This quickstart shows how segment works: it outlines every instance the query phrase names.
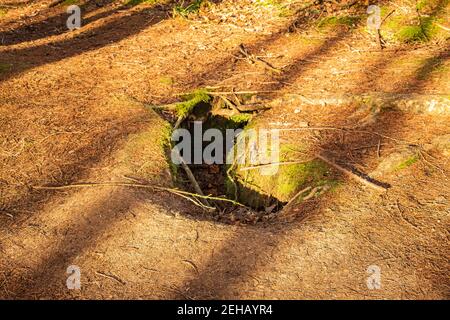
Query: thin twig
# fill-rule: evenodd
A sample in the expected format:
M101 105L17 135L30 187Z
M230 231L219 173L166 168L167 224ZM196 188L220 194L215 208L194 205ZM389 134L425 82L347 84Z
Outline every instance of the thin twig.
M305 188L296 193L288 202L281 211L286 212L300 196L304 193L310 190L311 188L311 186L309 186Z
M436 22L434 22L435 25L440 28L446 31L450 31L450 28L447 27L440 24Z
M280 132L285 131L306 131L310 130L325 131L341 131L352 132L370 134L385 138L394 141L398 143L405 144L411 146L416 146L416 144L405 141L398 139L392 137L384 134L379 133L375 131L364 130L360 130L351 128L341 127L327 127L323 126L323 127L318 126L316 127L305 127L283 128L273 128L279 130Z
M49 4L49 8L55 7L56 6L64 2L66 0L56 0L54 1Z
M13 219L15 217L13 215L5 211L0 211L0 214L2 214L8 217Z
M155 185L134 183L115 182L105 183L101 182L99 183L85 183L73 184L57 186L31 186L32 189L39 190L67 190L75 188L103 187L130 187L139 188L150 189L168 192L177 195L183 194L184 195L189 195L198 198L229 202L242 207L246 207L246 206L236 201L230 199L218 197L201 195L177 189L169 188Z
M125 284L127 283L118 277L112 274L108 274L98 271L96 271L96 274L101 276L115 281L123 285L127 285Z
M380 29L381 27L384 23L396 10L397 9L394 9L386 15L383 19L380 24Z
M233 110L239 113L241 113L241 112L237 106L233 104L230 100L228 100L225 96L219 95L220 98L224 101L227 106L228 106Z
M178 118L175 124L174 125L173 130L174 130L178 129L181 124L185 119L187 117L180 117L182 116L178 117Z
M192 267L195 271L198 276L199 272L198 268L195 264L195 263L190 260L186 259L184 259L181 261L187 264Z
M381 152L381 139L378 140L377 149L377 156L379 159L381 155L380 150Z
M190 197L185 195L178 192L172 191L172 193L181 197L191 202L195 205L207 210L208 211L212 210L213 212L216 208L215 207L207 206L203 204L200 200L194 197Z
M420 150L419 148L419 155L420 155L422 160L426 163L435 168L445 177L447 177L445 173L444 169L435 164L434 164L426 159L425 155L430 156L432 159L433 157L431 155L423 150Z
M178 150L179 149L173 148L174 153L173 153L178 159L184 171L185 171L187 176L194 188L197 194L204 196L204 194L196 179L194 175L180 154ZM205 206L212 207L206 199L202 199L202 202Z
M301 200L306 201L310 199L315 196L317 192L321 189L323 188L320 186L313 188L310 192L309 194L302 198L304 199Z
M239 171L245 171L250 170L259 169L272 166L284 165L288 165L305 163L309 162L315 159L316 158L310 158L312 159L305 160L291 161L277 162L265 164L258 165L239 168Z
M272 71L276 73L281 73L281 71L280 69L275 67L271 64L261 58L258 57L250 53L249 52L244 46L245 45L241 44L239 46L239 50L247 59L253 63L259 62L261 63L267 68Z
M393 9L381 22L379 26L376 31L377 31L377 39L381 50L383 50L386 46L385 47L385 42L382 36L381 32L381 28L383 24L389 16L393 14L395 11L395 9Z
M273 93L277 91L273 90L265 90L261 91L253 90L254 91L248 90L250 91L214 91L208 92L208 94L213 96L228 95L237 95L252 94L256 94Z
M361 173L354 170L353 171L342 166L336 163L327 157L321 154L317 154L316 156L323 161L358 181L362 183L379 191L385 191L388 189L388 185L385 184L375 180L371 178L366 175Z
M241 103L241 102L236 94L234 94L234 89L235 91L234 87L232 88L233 94L233 98L234 98L236 102L236 106L239 111L240 111Z

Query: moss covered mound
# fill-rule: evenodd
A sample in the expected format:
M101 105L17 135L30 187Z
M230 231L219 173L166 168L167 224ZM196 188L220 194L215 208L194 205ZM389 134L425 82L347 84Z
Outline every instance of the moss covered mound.
M236 160L234 164L229 166L229 179L227 183L227 192L230 197L236 196L239 201L254 208L262 208L267 207L275 203L285 203L292 199L298 192L308 186L314 187L327 185L332 186L337 183L332 179L328 165L321 161L316 159L304 161L295 157L297 153L295 151L298 147L290 145L281 145L278 150L279 154L278 159L273 159L269 162L255 165L254 161L250 163L251 153L249 147L239 153L235 146L234 152ZM274 152L274 146L269 145L266 150L261 150L258 144L258 154L265 153L270 157L271 152ZM252 129L257 131L257 126L253 124ZM252 145L249 141L248 145Z

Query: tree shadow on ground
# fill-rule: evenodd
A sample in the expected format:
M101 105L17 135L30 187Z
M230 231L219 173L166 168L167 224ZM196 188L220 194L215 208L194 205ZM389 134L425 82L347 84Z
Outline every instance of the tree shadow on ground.
M260 268L271 264L267 251L276 250L276 245L289 235L289 231L302 226L302 218L293 222L276 224L269 229L273 236L268 240L266 231L247 240L247 233L256 227L241 227L210 260L199 272L198 277L186 283L172 298L180 299L191 298L223 298L230 297L231 290L238 288L251 274ZM119 216L117 213L131 208L134 203L125 200L124 191L117 190L106 201L113 199L118 202L113 211L109 213L107 218L101 215L103 205L101 202L86 214L86 219L74 227L72 233L62 241L60 246L27 275L13 285L17 290L12 291L11 297L32 297L52 295L52 287L61 285L58 281L65 273L65 268L72 263L73 259L93 246L105 230L113 227ZM376 132L385 135L392 134L398 128L403 125L403 118L400 112L394 115L388 113L375 125L363 128L364 130ZM302 208L301 217L310 217L318 213L327 206L327 202L322 199L309 202ZM350 141L350 146L374 143L378 142L379 136L369 134L360 136ZM331 137L319 145L320 149L333 150L337 147L335 137ZM345 121L345 114L342 119L337 119L337 127L340 121ZM416 75L426 76L418 69ZM357 159L364 162L364 155ZM236 248L243 248L246 250L236 250ZM74 245L67 246L67 242Z
M14 279L14 276L7 282L12 284L4 288L7 298L20 299L28 298L35 299L50 296L64 283L59 279L69 276L66 273L67 267L74 264L74 259L96 245L104 232L115 225L116 222L127 218L121 213L132 209L136 202L136 198L130 195L131 192L121 189L110 191L102 196L97 203L90 203L89 208L84 209L82 204L75 209L79 211L84 210L79 221L73 221L65 233L64 239L57 245L55 249L44 258L33 268L28 269L27 271L20 275L21 280ZM114 206L114 210L109 210L105 203Z
M172 8L170 3L165 6L160 6L159 9L145 8L135 11L123 17L115 19L107 24L86 33L82 34L77 38L65 40L53 43L54 47L50 48L45 45L23 49L12 50L4 52L4 57L12 56L17 62L24 61L23 68L17 67L8 73L0 74L0 79L6 79L28 69L70 57L87 51L96 49L140 32L142 30L167 18L167 11ZM19 200L7 204L7 208L30 209L39 209L34 206L38 203L43 204L50 193L36 192L32 192L31 195L17 199ZM72 172L88 161L90 168L106 156L106 153L101 152L93 158L79 157L80 160L63 169L65 177L67 172ZM281 29L283 30L251 45L252 48L261 48L278 38L283 36L289 27ZM220 71L229 69L230 59L225 59L216 63L214 69L216 78L221 78ZM129 134L124 132L119 132L114 138L107 140L110 145L117 145L123 136ZM85 170L78 170L77 174L73 175L67 182L75 181L84 174ZM214 70L208 70L197 76L189 75L189 79L203 79L202 74L209 74ZM329 51L326 47L337 41L338 37L334 37L326 43L323 50ZM96 141L92 141L92 145L105 139L101 135ZM220 0L216 0L215 3L220 3Z
M81 253L92 245L105 229L111 227L114 223L114 219L104 219L101 221L97 218L101 205L94 210L91 210L92 214L92 218L87 218L88 223L77 226L73 236L73 241L77 238L83 239L74 248L66 248L68 241L62 241L62 245L53 252L49 254L47 258L40 263L39 267L34 269L24 280L13 283L14 290L13 296L21 297L25 295L28 296L33 292L42 292L46 286L47 283L51 283L57 273L49 274L48 270L57 270L64 274L66 267L74 257ZM315 52L318 55L327 53L330 49L338 40L344 34L339 34L339 36L332 37L330 41L326 41L322 47ZM272 36L266 41L261 42L257 44L263 46L271 42ZM125 202L118 205L119 209L132 205ZM235 238L240 238L242 233L238 233ZM227 61L223 61L223 67L227 66ZM281 37L284 33L280 33L276 36ZM98 161L103 157L100 154ZM92 219L96 221L92 224ZM293 74L293 70L289 74ZM91 226L97 226L94 228ZM219 258L218 260L223 260Z
M65 11L68 6L62 6L53 9L59 12L55 15L51 15L45 19L37 22L27 23L26 18L21 25L12 30L0 32L0 38L2 42L2 45L13 45L25 42L32 41L52 36L59 35L63 33L70 32L66 26L66 22L69 16L69 14ZM117 8L111 8L100 13L92 15L87 18L83 18L83 16L95 11L103 6L107 6L113 3L113 0L103 0L100 5L89 1L79 6L81 10L82 24L84 26L88 24L112 14L113 14L119 10L123 10L129 7L123 5ZM43 14L47 14L49 13L44 11Z
M72 38L54 42L50 45L46 44L39 45L27 48L6 50L2 52L2 60L8 63L14 61L14 66L7 72L0 74L0 80L5 80L29 69L68 58L112 44L139 33L144 29L156 24L168 17L168 13L172 8L171 4L154 7L147 7L131 9L130 10L115 14L120 16L97 27L82 33ZM112 12L119 11L117 9Z
M264 261L264 253L268 248L261 244L267 243L261 234L261 241L250 242L246 241L247 228L242 228L224 244L219 253L215 254L203 268L195 279L184 284L180 291L188 294L192 297L225 297L233 286L237 285L242 279L255 271L255 266L260 267L271 263L268 260ZM73 236L68 237L69 240L78 241L81 235L82 240L69 250L64 245L65 241L53 252L48 255L30 275L31 283L27 280L18 281L14 287L19 289L13 294L18 297L23 297L28 289L31 292L38 291L54 280L55 275L48 275L48 269L57 270L64 274L67 266L74 257L89 248L100 236L103 231L114 223L114 216L109 219L100 220L97 210L101 210L101 204L89 213L86 221L76 226ZM395 132L397 128L403 125L403 119L400 113L396 113L394 118L390 117L382 118L378 124L363 128L369 130L375 130L382 135L388 135ZM286 75L282 75L284 80L298 78L308 68L300 59L288 69ZM328 40L309 57L328 53L333 46L345 37L341 34ZM279 226L274 245L281 241L283 234L287 234L291 230L301 225L301 220L297 222ZM304 215L314 215L326 206L326 202L314 201L305 209ZM355 139L351 144L358 145L378 142L380 137L368 134ZM319 145L320 149L334 150L336 139L330 138ZM422 80L426 80L433 68L428 67L418 69L417 74ZM126 210L134 205L125 201L117 205L117 211ZM236 252L235 246L246 246L248 250ZM240 261L239 265L229 265L229 261ZM337 127L345 118L335 120ZM173 296L175 298L185 298L185 294ZM277 85L272 88L282 89L283 85ZM121 195L116 193L117 199L122 199ZM363 161L365 157L361 156L358 160Z
M266 259L266 252L279 243L288 235L290 230L301 228L303 218L315 215L327 207L327 202L331 200L330 196L326 196L327 201L322 200L315 200L303 205L297 219L293 222L279 225L275 231L275 235L269 243L264 232L256 238L252 238L250 243L247 239L248 228L242 228L233 235L202 269L196 278L185 283L183 287L179 288L180 292L172 297L176 299L186 299L186 297L197 299L212 299L229 298L232 290L258 269L270 265L271 261ZM359 135L346 140L345 148L379 143L380 135L385 136L395 135L398 130L404 127L405 116L402 112L388 111L374 124L359 128L368 134ZM430 61L435 61L436 57L448 56L446 48L435 57L428 59L416 72L409 85L411 89L418 90L418 82L422 83L427 80L432 72L438 64L434 63L430 65ZM332 151L345 150L336 137L331 136L317 146L319 150ZM299 77L304 69L292 66L289 70L296 70L296 72L289 72L282 78L286 80ZM358 157L353 156L351 161L364 162L365 156L361 153ZM336 120L336 128L346 122L345 114L342 118ZM243 251L235 250L237 246L247 248ZM344 162L349 159L343 158L340 152L340 161ZM327 52L330 48L325 48L316 52ZM276 85L277 90L281 89L283 85Z

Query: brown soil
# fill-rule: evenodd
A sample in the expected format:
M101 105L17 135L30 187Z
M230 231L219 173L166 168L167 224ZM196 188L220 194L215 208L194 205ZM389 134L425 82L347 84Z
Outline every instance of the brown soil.
M336 189L298 205L278 219L254 225L214 221L185 199L165 192L110 186L37 191L33 186L74 184L82 182L129 182L129 176L154 184L172 186L173 182L163 144L167 122L137 101L155 105L177 101L178 94L210 85L237 91L271 91L257 95L273 107L256 118L260 126L290 128L306 122L310 126L358 126L359 132L343 133L306 130L283 132L282 143L295 144L306 141L309 147L301 158L325 149L342 162L370 174L385 157L410 145L423 146L450 132L450 116L402 112L395 109L357 113L354 105L303 107L298 95L311 99L372 93L450 94L448 39L420 44L390 44L381 52L374 37L358 27L336 26L323 30L314 25L315 13L275 17L270 6L256 5L253 0L219 1L187 19L172 16L172 4L126 6L120 1L102 0L82 5L85 18L82 29L69 33L65 28L65 6L47 7L51 1L0 1L12 6L0 21L0 297L27 299L196 298L381 299L447 299L450 291L449 270L450 165L448 153L430 148L415 163L377 177L393 187L383 194L334 171L341 183ZM82 290L68 290L66 268L71 265L80 266ZM251 64L238 53L240 44L283 72L272 72L264 63ZM368 266L380 266L382 286L378 291L367 289ZM323 17L335 11L317 7ZM449 17L447 6L435 14ZM352 8L364 12L364 6ZM28 5L14 7L20 2Z

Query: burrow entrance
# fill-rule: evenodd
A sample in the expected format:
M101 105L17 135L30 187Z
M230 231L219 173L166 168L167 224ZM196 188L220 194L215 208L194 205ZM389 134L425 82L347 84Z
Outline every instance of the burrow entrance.
M207 215L223 222L252 224L263 221L268 221L278 216L286 205L291 205L293 199L291 191L289 197L281 198L264 191L261 186L268 184L285 183L283 174L268 178L260 175L258 170L253 170L249 173L240 173L244 168L226 158L234 153L235 159L239 158L236 148L240 135L253 126L253 121L256 116L268 109L253 95L233 95L233 101L227 97L211 95L201 92L185 97L186 101L177 105L174 111L169 113L171 122L175 124L175 129L183 133L178 135L172 135L171 149L169 153L173 156L173 148L177 149L185 164L174 165L173 158L169 156L175 182L178 188L193 194L199 194L199 188L206 198L193 198L199 207L199 211L207 212ZM217 134L223 139L220 148L211 149L211 144L217 138L204 133L213 128ZM313 170L324 170L320 166L316 168L317 163L307 166L295 167L304 175ZM289 180L296 179L295 172L287 172L288 176L287 188L295 189L294 182ZM221 163L209 163L205 157L205 151L215 159L222 159ZM305 189L305 197L309 190Z

